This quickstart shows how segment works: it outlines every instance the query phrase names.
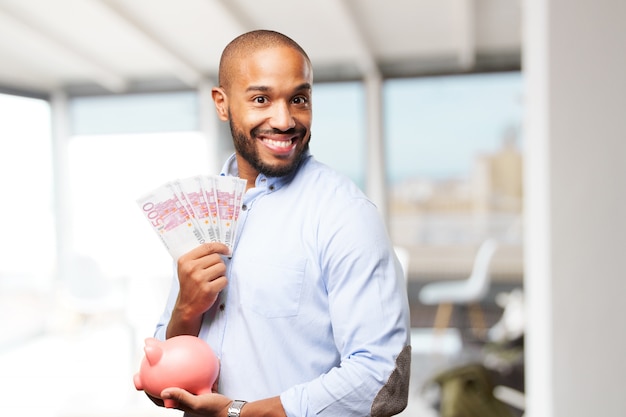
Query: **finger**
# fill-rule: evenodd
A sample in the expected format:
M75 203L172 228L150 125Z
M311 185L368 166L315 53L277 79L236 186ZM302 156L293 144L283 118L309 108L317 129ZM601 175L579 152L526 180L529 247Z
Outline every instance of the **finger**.
M186 269L193 269L197 267L204 269L216 264L223 263L221 255L229 255L230 253L228 246L218 242L211 242L200 245L178 258L178 270L180 271Z
M178 265L179 278L184 277L198 284L203 284L221 278L226 279L226 263L218 256L220 255L213 254L197 260Z
M220 254L213 254L207 255L194 261L195 263L195 267L204 270L211 270L211 275L218 276L226 274L226 265Z
M228 283L228 279L224 276L220 276L220 277L214 279L206 283L205 289L206 289L212 292L217 293L221 292L226 287Z
M195 396L187 391L180 388L168 388L161 392L161 397L163 400L166 408L177 408L184 411L187 411L191 409Z
M195 259L197 259L214 253L224 255L230 255L230 250L228 246L220 242L207 242L193 249L193 250L189 252L195 254Z
M166 408L171 403L176 408L189 413L207 415L223 415L232 401L227 397L223 395L214 393L209 393L194 395L183 389L171 387L173 388L167 388L161 393L161 397L165 400Z
M225 275L226 271L226 265L220 254L216 253L205 254L205 255L199 258L191 258L198 255L201 251L196 252L191 252L179 258L177 268L180 274L184 276L196 276L196 278L201 278L208 273L214 278Z

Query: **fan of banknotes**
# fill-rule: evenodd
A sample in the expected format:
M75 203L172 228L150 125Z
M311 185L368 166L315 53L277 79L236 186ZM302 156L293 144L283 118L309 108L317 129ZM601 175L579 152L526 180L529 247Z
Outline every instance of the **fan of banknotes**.
M232 251L236 236L237 224L242 203L242 198L246 188L246 180L236 177L216 176L196 176L168 182L139 198L137 202L144 215L163 243L172 257L176 259L202 243L209 242L221 242L227 245Z

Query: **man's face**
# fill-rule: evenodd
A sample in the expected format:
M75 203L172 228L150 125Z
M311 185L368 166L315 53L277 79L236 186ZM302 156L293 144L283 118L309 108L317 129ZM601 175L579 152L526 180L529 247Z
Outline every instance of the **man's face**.
M240 173L253 179L260 173L270 176L284 176L293 171L299 162L302 155L308 148L312 118L311 99L312 74L310 66L305 58L292 48L278 47L259 51L241 61L239 73L233 77L227 92L228 117L237 155Z

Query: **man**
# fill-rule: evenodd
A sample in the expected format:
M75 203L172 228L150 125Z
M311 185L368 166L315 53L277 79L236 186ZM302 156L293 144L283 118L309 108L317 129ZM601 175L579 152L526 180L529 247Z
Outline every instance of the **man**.
M238 239L231 254L221 243L206 243L177 259L177 277L155 336L162 339L184 334L197 335L209 343L221 361L216 393L196 396L175 387L164 390L160 397L175 400L188 413L210 416L385 416L397 414L406 406L410 363L408 304L403 280L385 229L375 207L352 182L317 161L308 153L312 118L311 97L313 78L311 62L300 46L284 35L270 31L254 31L237 37L224 50L219 67L219 87L211 90L219 118L230 123L236 153L226 163L222 173L247 179L247 188L239 221Z

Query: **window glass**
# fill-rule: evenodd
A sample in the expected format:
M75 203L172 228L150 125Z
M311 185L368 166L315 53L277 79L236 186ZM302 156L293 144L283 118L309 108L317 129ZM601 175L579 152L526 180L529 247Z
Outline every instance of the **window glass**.
M177 132L175 133L90 136L76 136L71 139L69 147L69 164L70 194L73 223L73 242L76 251L97 261L108 276L128 275L141 277L160 276L171 271L172 263L171 258L137 206L136 199L168 181L198 174L207 174L208 152L206 141L201 133L195 132Z
M312 134L310 147L313 155L322 162L347 175L363 189L365 182L366 150L365 113L365 107L363 85L358 82L326 83L315 84L313 90L313 117Z
M449 272L458 259L458 272L467 271L475 249L480 242L489 237L499 239L506 247L499 251L496 272L521 277L521 260L522 161L523 138L521 129L523 113L522 78L520 72L510 72L391 80L386 82L384 91L387 170L390 204L390 231L395 244L412 248L413 273L429 279L441 272ZM502 257L510 254L506 266ZM435 253L432 248L447 249Z
M3 220L0 236L0 284L36 287L50 285L56 251L55 246L53 210L53 185L51 159L50 109L47 102L43 100L0 94L0 187L3 195L0 207L0 216Z
M195 91L135 94L100 96L76 97L71 100L70 105L72 132L77 135L121 134L133 133L189 131L198 129L198 99Z

